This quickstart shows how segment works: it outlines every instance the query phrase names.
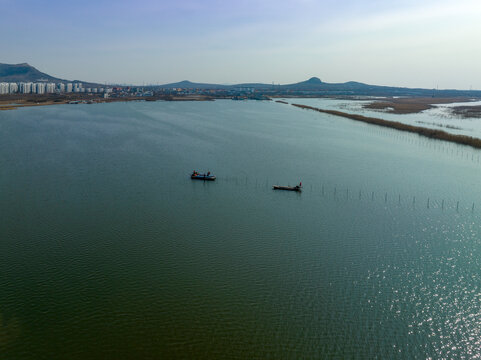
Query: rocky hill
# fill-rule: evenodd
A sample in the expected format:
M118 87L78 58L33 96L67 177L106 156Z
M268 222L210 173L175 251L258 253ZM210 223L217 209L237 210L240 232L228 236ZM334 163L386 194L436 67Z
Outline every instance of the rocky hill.
M0 82L36 82L40 81L57 82L66 82L66 80L60 79L49 75L45 73L41 72L34 67L26 63L18 64L4 64L0 63Z
M86 82L78 80L68 80L57 78L42 72L27 63L15 64L6 64L0 63L0 82L44 82L65 83L69 82L74 83L80 82L84 84L84 87L89 86L99 86L99 84L95 83Z

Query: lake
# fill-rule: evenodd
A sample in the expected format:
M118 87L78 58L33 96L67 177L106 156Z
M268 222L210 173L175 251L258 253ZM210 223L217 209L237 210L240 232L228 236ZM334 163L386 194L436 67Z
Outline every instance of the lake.
M479 150L267 101L224 101L206 102L134 102L88 105L65 105L25 108L0 112L0 352L5 359L285 359L318 358L471 358L480 354L481 274L481 192ZM193 169L215 173L216 182L191 181L189 176ZM303 193L272 191L272 184L294 185L302 181Z

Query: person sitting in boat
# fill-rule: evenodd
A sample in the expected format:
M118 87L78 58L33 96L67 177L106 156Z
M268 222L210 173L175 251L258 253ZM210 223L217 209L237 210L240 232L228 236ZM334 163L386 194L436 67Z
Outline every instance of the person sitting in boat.
M207 174L207 176L210 176L210 170Z

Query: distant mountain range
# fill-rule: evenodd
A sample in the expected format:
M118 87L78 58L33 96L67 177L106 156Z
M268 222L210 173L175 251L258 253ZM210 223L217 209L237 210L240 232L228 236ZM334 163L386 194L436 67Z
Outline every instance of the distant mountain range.
M164 89L173 88L234 90L244 88L250 88L270 94L299 95L312 95L327 96L331 95L348 96L441 96L445 97L450 96L466 96L481 97L481 91L467 90L442 90L415 88L394 87L384 86L372 85L351 81L343 83L330 83L322 82L318 77L313 77L308 80L292 84L280 85L256 83L246 83L233 85L229 85L198 83L194 83L186 80L179 82L156 86L155 87Z
M481 91L465 90L441 90L414 88L395 87L371 85L353 81L342 83L330 83L322 82L318 77L313 77L308 80L292 84L280 85L257 83L247 83L232 85L228 85L201 83L196 83L186 80L179 82L162 85L152 86L154 88L161 88L166 89L170 88L199 89L206 90L210 89L225 90L233 90L249 88L269 94L298 95L310 95L327 96L332 95L371 96L466 96L481 97ZM18 64L0 64L0 82L36 82L40 81L53 82L82 82L77 80L69 81L51 76L38 70L34 67L26 63ZM86 85L97 85L99 84L87 83L83 82Z
M286 89L307 90L318 90L320 85L326 85L319 78L314 77L306 81L298 83L286 85L280 85L257 83L244 83L232 85L211 84L203 83L196 83L185 80L180 82L167 84L157 86L155 87L162 88L180 88L203 89L224 89L247 88L252 88L258 90Z

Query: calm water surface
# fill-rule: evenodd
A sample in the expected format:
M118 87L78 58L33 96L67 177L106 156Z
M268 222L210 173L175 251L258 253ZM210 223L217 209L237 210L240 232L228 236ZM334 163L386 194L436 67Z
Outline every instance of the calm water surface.
M48 106L0 112L0 359L195 359L408 358L480 358L481 338L481 192L479 151L272 102L217 101L213 102L170 102ZM213 172L219 177L215 183L193 182L187 176L194 169ZM272 184L295 184L301 180L305 189L301 194L271 191Z

